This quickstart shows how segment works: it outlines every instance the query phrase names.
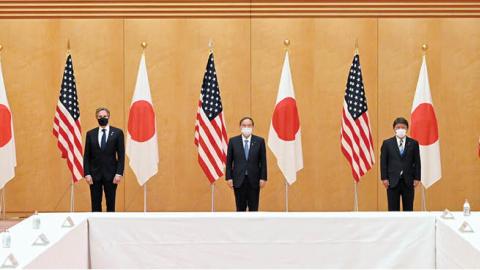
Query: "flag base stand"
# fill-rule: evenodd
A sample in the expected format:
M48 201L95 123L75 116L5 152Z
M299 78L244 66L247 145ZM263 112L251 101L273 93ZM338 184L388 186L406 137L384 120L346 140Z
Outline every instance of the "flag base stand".
M358 212L359 208L358 207L358 193L357 188L358 182L354 180L354 211L357 212Z

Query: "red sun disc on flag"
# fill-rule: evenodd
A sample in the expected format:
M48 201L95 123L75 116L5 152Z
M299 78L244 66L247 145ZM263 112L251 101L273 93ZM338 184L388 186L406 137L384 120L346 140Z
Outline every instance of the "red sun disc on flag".
M9 109L4 105L0 103L0 147L2 147L8 143L11 139L12 135L11 128L11 113Z
M425 146L430 145L436 142L439 138L438 133L438 129L437 120L435 114L434 109L432 105L428 103L422 103L415 109L411 116L412 122L412 128L411 132L412 138L418 139L419 144Z
M280 139L287 141L293 141L300 127L300 122L298 116L298 112L295 99L288 97L280 101L276 106L273 115L272 120L272 124L274 129L278 135Z
M128 125L128 131L131 137L135 141L140 142L144 142L152 138L155 133L155 118L154 111L152 105L148 102L144 100L140 100L133 103L131 107L129 116Z

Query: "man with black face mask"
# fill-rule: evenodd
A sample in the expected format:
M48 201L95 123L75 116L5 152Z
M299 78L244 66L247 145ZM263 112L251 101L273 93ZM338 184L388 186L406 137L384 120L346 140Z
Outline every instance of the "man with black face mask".
M96 110L96 117L98 121L99 127L93 129L87 132L86 139L84 157L84 175L87 182L90 186L92 212L102 212L102 189L105 193L107 212L115 212L115 198L117 185L121 181L124 171L124 160L125 152L123 131L108 124L110 113L108 109L101 107Z

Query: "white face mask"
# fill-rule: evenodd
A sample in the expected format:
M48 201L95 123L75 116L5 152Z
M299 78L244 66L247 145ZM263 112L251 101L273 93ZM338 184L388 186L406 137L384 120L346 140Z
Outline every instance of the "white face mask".
M242 127L241 130L242 135L246 137L249 137L252 133L252 128L248 127Z
M396 129L395 132L396 136L400 138L404 138L406 136L407 130L402 128L398 128L400 129Z

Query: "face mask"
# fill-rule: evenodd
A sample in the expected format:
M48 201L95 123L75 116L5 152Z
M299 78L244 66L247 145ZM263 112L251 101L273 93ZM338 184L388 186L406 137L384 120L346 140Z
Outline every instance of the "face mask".
M242 129L241 127L241 133L244 135L242 136L249 137L252 133L252 128L247 127L243 127Z
M101 126L105 126L109 123L108 122L109 119L105 117L100 118L98 120L98 124Z
M395 133L397 137L402 138L406 136L406 134L407 130L402 128L398 128L400 129L397 129L396 128Z

